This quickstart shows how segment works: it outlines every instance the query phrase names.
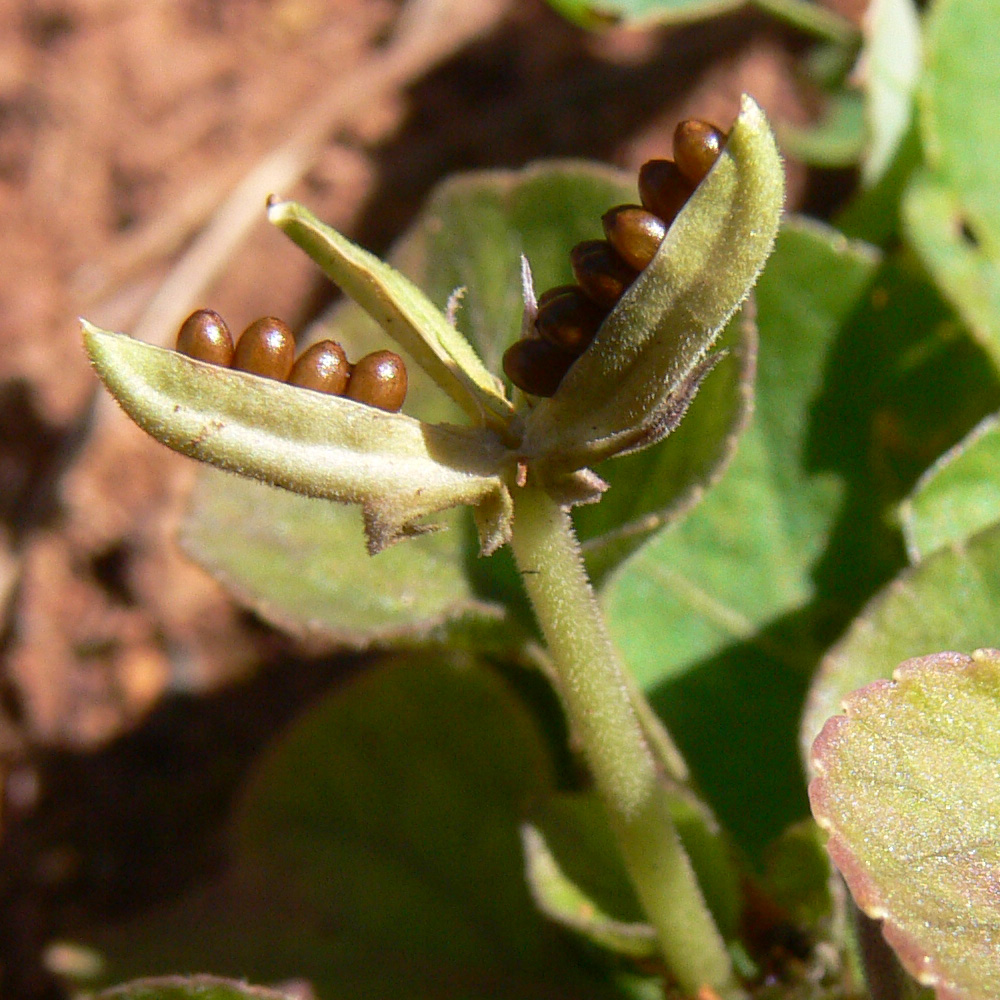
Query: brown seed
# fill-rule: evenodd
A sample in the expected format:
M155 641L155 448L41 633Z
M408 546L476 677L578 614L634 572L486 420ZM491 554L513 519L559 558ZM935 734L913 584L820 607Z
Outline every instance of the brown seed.
M354 366L346 393L349 398L389 412L396 412L400 410L405 399L407 388L407 375L403 359L397 354L390 351L378 351L369 354L359 360Z
M693 192L694 186L684 176L672 160L648 160L640 169L638 179L638 188L643 206L664 221L668 228Z
M609 241L619 255L627 264L640 271L649 264L666 234L667 226L663 220L640 206L620 205L611 209L602 216L605 233Z
M233 368L283 381L287 378L293 365L295 345L291 330L282 320L272 317L263 317L250 324L243 333L237 343L232 363Z
M288 383L306 388L339 396L345 394L351 374L351 367L342 346L332 340L323 340L309 347L295 362L288 377Z
M513 384L530 395L545 397L552 396L570 367L576 359L572 354L546 340L534 338L517 340L505 351L502 362L504 371Z
M232 361L234 350L233 340L227 325L219 314L211 310L204 309L195 311L185 321L180 328L177 339L177 350L181 353L198 360L228 368Z
M550 301L568 292L575 290L577 286L573 284L564 284L556 286L550 288L540 294L537 299L537 306L540 309Z
M727 139L726 134L710 123L694 119L689 119L680 122L676 127L673 141L676 164L681 173L694 185L700 184L718 158Z
M571 286L567 290L547 299L540 307L534 323L539 336L574 355L579 356L591 342L607 312L592 301L577 286Z
M571 250L571 267L581 289L593 302L608 309L612 308L637 275L636 271L622 260L607 241L589 240L578 244Z

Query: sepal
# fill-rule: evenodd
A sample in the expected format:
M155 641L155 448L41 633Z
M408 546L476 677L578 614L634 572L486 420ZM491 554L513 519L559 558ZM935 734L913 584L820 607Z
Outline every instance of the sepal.
M102 331L84 321L84 343L96 371L123 409L142 429L172 449L215 466L305 495L362 506L369 551L373 554L405 536L429 530L422 518L463 503L483 508L477 516L484 551L493 551L509 538L511 501L501 473L506 464L505 451L492 431L423 423L401 413L389 413L343 398L307 390L262 377L199 362L116 333Z
M503 432L511 420L514 411L503 390L502 383L485 367L473 348L459 331L419 288L399 272L320 221L301 205L285 201L271 201L268 207L268 218L305 251L333 282L379 323L382 327L476 423Z
M763 112L747 95L720 158L673 223L653 260L633 283L604 322L589 348L572 366L552 397L539 400L527 417L520 455L528 464L544 469L570 471L657 442L677 424L705 372L704 359L725 325L749 293L773 247L782 211L784 182L781 158Z

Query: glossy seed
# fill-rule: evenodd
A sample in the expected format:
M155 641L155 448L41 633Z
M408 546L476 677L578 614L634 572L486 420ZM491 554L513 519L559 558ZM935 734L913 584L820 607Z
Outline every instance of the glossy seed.
M577 286L573 284L564 284L550 288L543 292L538 296L537 303L539 310L550 301L568 292L575 290Z
M688 119L679 123L676 127L673 140L675 161L680 172L694 185L700 184L718 158L727 139L726 134L710 123L694 119Z
M661 219L669 226L680 211L694 190L694 186L684 176L672 160L659 159L647 161L640 169L638 179L638 188L641 202L645 208Z
M534 396L545 397L552 396L575 359L573 355L548 341L537 338L517 340L507 349L502 360L503 370L512 383L524 392Z
M592 301L577 286L572 286L558 295L547 299L540 307L535 322L535 327L540 337L576 356L582 353L591 342L607 312Z
M351 367L342 346L332 340L323 340L309 347L295 362L288 377L288 383L306 388L335 395L343 395L347 388L351 375Z
M407 375L404 363L398 354L390 351L378 351L369 354L362 358L354 365L346 395L352 399L389 412L396 412L400 410L405 399L407 388Z
M284 381L288 376L293 365L295 345L290 328L282 320L272 317L263 317L250 324L239 338L232 361L232 368Z
M602 217L605 233L610 243L627 264L640 271L649 264L666 234L667 225L662 219L640 206L620 205L609 210Z
M220 315L212 310L202 309L194 312L187 318L180 328L177 339L177 350L181 353L198 360L228 368L232 361L234 350L233 340L227 325Z
M589 240L577 244L571 251L571 264L574 275L582 291L591 301L607 309L612 308L637 275L636 271L623 261L606 240Z

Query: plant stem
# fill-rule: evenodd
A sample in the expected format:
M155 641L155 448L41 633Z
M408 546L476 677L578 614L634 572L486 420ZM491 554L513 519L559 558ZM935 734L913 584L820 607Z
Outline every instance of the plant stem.
M589 581L569 516L542 488L528 487L515 490L513 541L514 554L557 673L571 727L578 734L598 790L606 806L628 871L651 924L655 927L666 964L684 992L693 996L706 985L727 1000L743 996L723 941L708 910L688 858L681 845L670 814L668 801L632 703L629 687Z

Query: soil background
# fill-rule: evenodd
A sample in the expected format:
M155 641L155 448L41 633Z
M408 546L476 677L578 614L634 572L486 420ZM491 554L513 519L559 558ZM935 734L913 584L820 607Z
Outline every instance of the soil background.
M0 998L11 1000L62 997L52 943L93 918L140 909L212 874L223 863L222 830L241 778L266 740L346 673L363 667L364 657L285 636L237 604L177 549L173 536L195 466L142 435L101 392L82 351L77 316L168 345L182 317L199 305L218 309L236 330L262 314L278 315L300 330L335 294L301 252L263 220L268 190L306 202L318 215L379 254L408 226L432 185L453 172L561 156L585 157L634 168L650 156L669 156L673 125L684 116L730 123L742 91L752 92L773 120L806 124L821 108L797 67L809 40L751 8L680 28L588 34L566 23L537 0L4 0L0 5L0 607L3 613L0 677ZM789 207L825 216L850 187L850 175L811 173L789 160ZM837 9L858 19L861 6L844 0Z

